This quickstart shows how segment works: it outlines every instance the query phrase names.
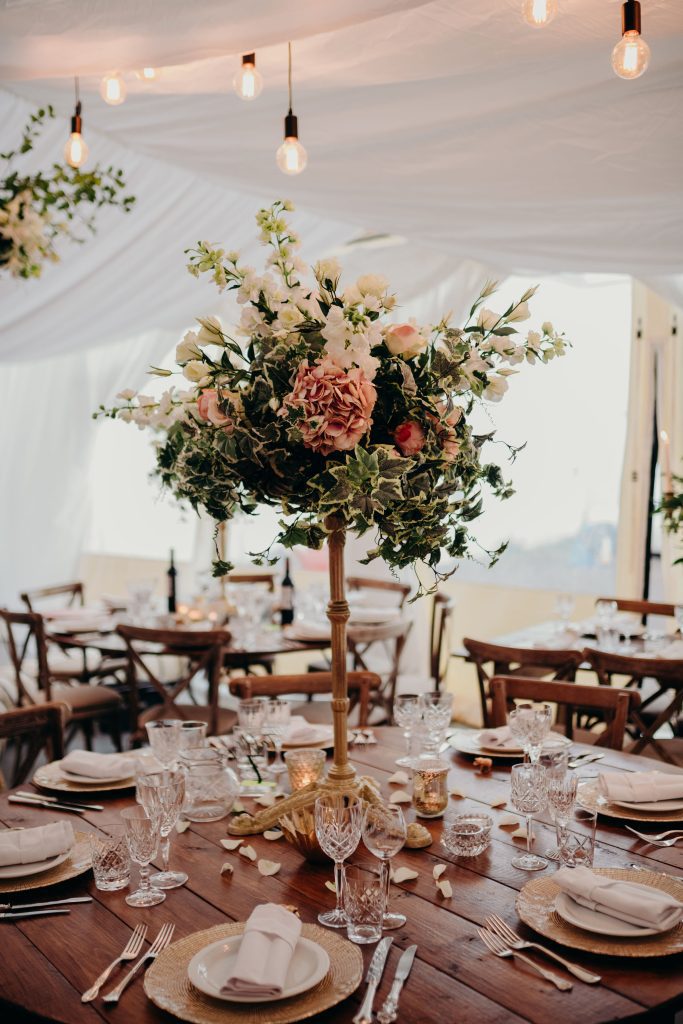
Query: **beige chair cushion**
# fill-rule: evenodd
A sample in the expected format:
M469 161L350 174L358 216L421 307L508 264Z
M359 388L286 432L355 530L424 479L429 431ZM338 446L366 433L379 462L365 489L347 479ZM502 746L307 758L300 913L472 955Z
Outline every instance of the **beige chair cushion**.
M79 713L91 710L113 710L122 705L122 699L115 691L105 686L81 684L72 686L66 685L52 685L51 690L51 700L60 701L68 705L73 712Z

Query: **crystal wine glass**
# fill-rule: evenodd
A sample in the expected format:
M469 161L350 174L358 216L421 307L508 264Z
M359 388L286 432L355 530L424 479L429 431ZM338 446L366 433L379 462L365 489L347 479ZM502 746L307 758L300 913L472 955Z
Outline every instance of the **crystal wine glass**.
M393 929L406 925L406 918L404 914L387 912L390 894L390 870L389 861L404 845L407 834L406 822L401 808L395 805L367 805L362 826L362 835L365 846L374 855L380 859L381 873L385 894L385 907L383 915L383 929Z
M343 863L356 849L361 838L362 816L362 804L357 797L338 794L329 794L317 798L315 805L315 830L320 847L334 862L335 885L337 898L337 904L334 910L319 914L318 922L329 927L341 928L346 926L347 920L343 905Z
M185 793L185 775L183 771L177 770L150 774L140 777L138 783L140 802L147 813L157 824L161 840L162 870L151 876L150 881L156 888L163 889L177 888L187 882L189 876L183 871L169 871L170 835L176 823L183 805Z
M165 770L177 767L177 759L181 740L180 731L181 719L157 719L146 724L146 730L151 748L157 760Z
M513 737L519 741L529 761L533 763L538 762L544 741L549 734L552 722L552 707L548 704L521 704L508 714L508 723Z
M566 770L564 766L546 768L547 798L547 806L557 827L566 827L575 804L578 784L578 777ZM559 856L559 850L557 846L546 851L546 856L553 860L557 860Z
M443 742L445 738L446 731L451 721L452 712L453 694L439 691L431 691L419 695L419 705L421 713L422 749L424 753L436 753Z
M142 806L137 805L120 811L126 827L126 837L131 859L140 866L140 888L126 897L127 904L136 907L150 907L163 902L166 898L165 893L151 886L149 875L149 864L157 853L159 838L158 826L155 820L149 817Z
M419 721L421 714L418 696L411 694L396 696L393 706L393 715L396 722L403 730L403 735L406 741L406 755L397 759L395 763L400 766L410 767L412 759L413 730Z
M543 810L547 802L546 768L536 763L513 764L511 771L511 800L514 807L526 816L527 844L526 853L515 856L511 862L513 866L526 871L543 870L548 864L548 860L532 853L533 831L533 815Z
M287 772L287 767L282 757L282 747L285 734L290 721L291 713L291 702L285 699L278 698L268 701L265 705L264 732L272 741L276 751L276 757L270 768L271 773L277 776Z

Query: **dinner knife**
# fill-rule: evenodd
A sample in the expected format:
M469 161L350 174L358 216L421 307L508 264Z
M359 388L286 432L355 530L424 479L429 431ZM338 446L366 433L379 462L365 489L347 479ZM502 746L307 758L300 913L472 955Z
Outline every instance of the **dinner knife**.
M398 1015L398 1005L402 987L410 972L417 949L417 945L411 945L401 954L389 994L377 1016L379 1024L393 1024Z
M22 911L0 912L0 920L12 920L27 917L49 915L62 915L71 913L69 908L58 908L54 909L39 909L27 911Z
M574 768L581 767L599 760L605 757L605 753L589 753L583 754L577 756L568 762L568 768Z
M22 791L18 791L15 795L34 801L48 802L54 804L62 802L58 798L50 796ZM95 804L86 804L69 800L67 806L87 810L95 810L100 811L104 810L104 806Z
M57 810L69 811L81 815L86 812L80 807L58 803L54 803L40 799L29 799L15 795L8 796L8 802L36 807L42 807Z
M92 902L92 896L83 896L47 901L16 905L0 903L0 911L12 913L18 913L35 908L57 906L57 905L81 903Z
M390 947L393 941L391 937L385 937L379 942L371 960L366 976L367 988L366 993L358 1012L352 1019L352 1024L372 1024L373 1006L375 994L381 979Z

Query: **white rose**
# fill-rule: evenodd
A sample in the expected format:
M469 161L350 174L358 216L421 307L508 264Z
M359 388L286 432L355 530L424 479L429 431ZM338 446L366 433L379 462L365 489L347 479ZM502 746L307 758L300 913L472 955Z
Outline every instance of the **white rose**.
M182 340L176 347L176 362L183 363L193 359L201 358L201 351L197 344L197 333L193 331L187 331Z
M199 345L223 345L222 334L222 326L220 321L215 317L208 317L206 318L196 318L201 326L196 338Z
M122 400L126 401L130 401L136 396L136 391L132 389L124 389L115 396Z
M486 308L482 308L479 312L477 321L477 325L485 331L493 330L501 319L501 315Z
M371 295L380 298L388 289L389 283L387 279L381 275L371 274L367 274L360 277L356 282L356 286L361 295Z
M426 349L428 342L413 323L389 325L384 332L384 341L392 355L400 355L407 359L412 358Z
M544 334L548 335L552 335L554 331L553 325L550 321L546 321L541 325L541 329Z
M183 367L183 375L189 380L195 383L202 381L207 374L207 368L206 364L198 360L191 360Z
M507 318L508 322L517 322L526 320L530 318L530 312L528 302L524 301L519 304Z
M321 282L328 279L334 282L341 276L341 266L335 258L321 259L314 266L314 274L317 280Z

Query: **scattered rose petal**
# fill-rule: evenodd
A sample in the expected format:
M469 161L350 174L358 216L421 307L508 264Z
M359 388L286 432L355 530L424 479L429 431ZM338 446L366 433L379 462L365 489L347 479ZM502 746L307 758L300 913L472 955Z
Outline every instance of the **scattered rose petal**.
M233 874L233 866L229 862L225 862L221 868L221 875L229 874Z
M257 858L257 854L253 847L249 846L244 846L239 849L239 854L249 860L253 862Z
M449 796L456 798L466 798L466 794L463 791L456 787L454 787L449 790Z
M324 883L326 888L330 891L336 894L336 887L334 883L328 880Z
M502 797L490 802L489 806L493 809L505 807L507 803L507 798L503 797Z
M517 826L519 823L519 819L516 815L509 813L501 815L498 822L499 826L504 827Z
M283 835L283 832L279 830L268 830L263 833L263 836L266 840L273 841L280 839Z
M232 808L232 812L236 814L240 814L245 813L245 808L241 801L236 800Z
M387 779L388 783L394 784L409 785L410 779L407 773L401 770L398 770L392 775Z
M400 867L391 871L391 880L397 884L412 880L418 877L418 872L412 869L405 867Z
M178 820L176 823L176 831L180 834L184 833L190 826L190 822L187 820Z
M264 876L269 876L274 875L281 869L281 864L267 859L262 858L257 861L257 867L260 874Z
M275 796L272 794L262 794L254 799L255 803L267 808L272 807L275 803Z
M437 865L433 868L433 878L437 881L446 870L446 865L441 864Z
M453 893L451 883L447 880L437 882L437 887L444 898L448 899L452 898Z
M511 833L512 838L527 839L527 831L526 826L521 826Z
M412 803L412 797L406 791L400 790L391 794L389 801L391 803Z
M243 839L225 839L220 841L222 846L229 851L234 851L243 843Z

